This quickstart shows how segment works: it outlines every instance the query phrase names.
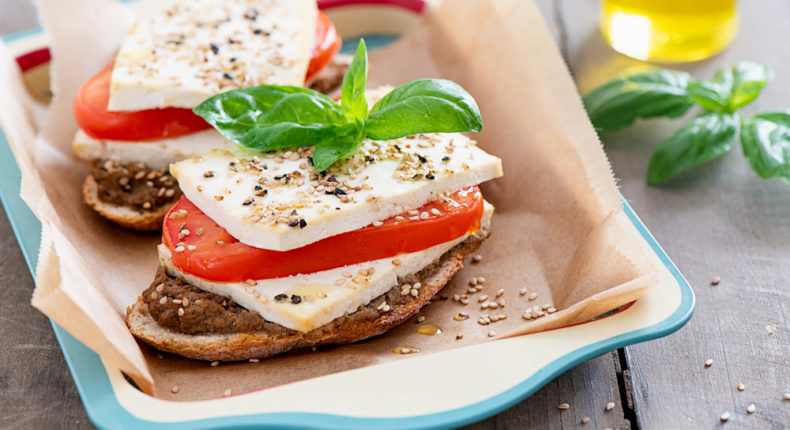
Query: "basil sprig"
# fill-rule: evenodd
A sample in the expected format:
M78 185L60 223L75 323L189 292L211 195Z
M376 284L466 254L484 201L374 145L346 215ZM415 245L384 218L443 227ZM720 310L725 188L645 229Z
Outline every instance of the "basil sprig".
M365 138L380 140L394 139L419 133L481 131L482 121L476 101L459 85L452 81L437 79L420 79L397 87L372 106L369 111L365 95L368 71L366 44L361 40L342 84L340 106L324 94L301 87L266 85L232 90L213 96L194 108L194 112L203 118L229 140L244 148L261 151L267 151L290 147L314 146L312 161L316 171L322 172L337 161L354 155Z
M744 154L753 170L762 178L780 178L790 182L790 111L773 111L758 114L750 118L742 118L737 111L754 101L773 76L772 71L762 65L750 62L742 62L732 67L720 69L712 79L694 79L684 72L653 68L640 72L621 75L584 96L583 101L593 124L599 132L610 132L629 126L638 118L681 116L694 106L700 107L703 112L658 145L650 161L647 174L647 184L657 185L683 171L721 157L733 148L739 136Z

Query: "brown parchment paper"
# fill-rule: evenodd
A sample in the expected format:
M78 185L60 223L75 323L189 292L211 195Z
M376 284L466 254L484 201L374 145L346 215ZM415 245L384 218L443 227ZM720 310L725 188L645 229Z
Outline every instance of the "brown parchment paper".
M44 109L23 92L19 73L4 47L0 46L0 121L22 169L22 196L42 222L42 240L33 304L81 341L132 377L145 392L177 401L220 397L227 387L238 393L409 357L391 353L392 348L406 345L418 348L424 354L585 321L641 297L665 275L656 258L623 213L617 190L602 148L584 112L578 94L534 4L520 0L432 2L419 26L398 42L371 54L370 82L397 84L420 77L445 77L459 82L478 100L484 120L484 131L475 137L482 148L503 158L505 176L483 186L484 196L496 206L492 236L482 247L483 262L467 265L421 314L426 319L419 325L414 318L381 337L353 345L296 352L255 363L224 364L218 367L156 352L136 342L124 326L125 309L151 281L158 263L155 248L159 235L133 233L108 223L82 203L80 187L89 167L72 155L71 143L76 127L70 105L77 89L111 59L132 16L127 7L109 0L38 0L41 20L52 42L52 87L54 95L41 126L36 120ZM465 293L469 279L485 276L485 288L466 306L446 297ZM530 322L519 318L524 308L551 303L560 311ZM501 310L480 310L477 298L484 293L492 297L502 288L507 305ZM434 337L416 334L416 328L429 322L441 326L443 333ZM480 314L509 316L486 327L475 323ZM533 302L518 292L524 288L539 295ZM467 321L452 320L459 311L472 315ZM176 396L168 391L173 384L181 388Z

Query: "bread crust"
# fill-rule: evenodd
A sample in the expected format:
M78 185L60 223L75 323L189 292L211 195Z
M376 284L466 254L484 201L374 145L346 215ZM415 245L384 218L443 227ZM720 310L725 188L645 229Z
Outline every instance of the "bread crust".
M84 202L105 218L123 227L129 228L134 230L148 232L161 230L165 216L172 205L159 206L156 210L148 212L142 212L126 207L107 203L100 200L98 194L98 184L92 175L89 175L83 184L82 190Z
M127 324L134 335L155 348L194 359L212 361L235 361L270 357L293 349L323 345L352 343L382 334L400 324L418 312L463 266L462 262L465 257L476 251L489 232L484 228L447 252L436 262L414 275L407 277L408 283L420 282L422 286L417 297L411 296L400 304L391 304L389 312L362 313L362 308L353 314L342 317L306 333L290 331L280 336L273 336L265 331L251 333L187 335L162 327L152 318L144 301L140 298L127 309ZM375 309L384 299L386 294L372 301L366 307ZM400 291L400 282L392 290Z

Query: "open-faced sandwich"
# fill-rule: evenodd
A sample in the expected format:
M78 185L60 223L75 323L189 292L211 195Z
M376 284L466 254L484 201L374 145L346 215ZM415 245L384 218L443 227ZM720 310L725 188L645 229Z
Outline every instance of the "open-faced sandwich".
M74 114L80 128L74 139L73 148L77 156L91 163L91 173L84 182L83 195L86 202L101 215L121 225L139 230L160 230L164 215L180 195L176 182L166 171L170 163L217 148L232 145L191 110L208 97L230 89L262 85L312 85L327 92L340 85L344 64L330 64L341 43L330 20L316 9L315 0L183 0L137 22L127 31L114 61L81 88L74 100Z
M484 201L477 184L501 176L501 160L479 149L474 141L459 132L481 130L482 123L476 103L463 88L447 80L421 79L370 97L372 109L366 96L367 57L362 41L343 81L341 105L310 89L284 86L263 86L230 91L210 98L194 110L241 148L221 149L173 164L170 170L184 193L165 218L162 243L158 249L161 265L152 283L126 312L131 333L158 349L201 360L241 360L267 357L300 347L354 342L384 333L413 315L435 295L462 266L462 261L488 237L493 206Z

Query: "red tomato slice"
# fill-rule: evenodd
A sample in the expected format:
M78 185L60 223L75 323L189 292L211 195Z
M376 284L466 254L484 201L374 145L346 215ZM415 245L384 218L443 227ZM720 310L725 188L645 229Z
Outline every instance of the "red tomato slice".
M341 49L342 41L338 34L334 25L324 13L319 10L316 31L316 38L311 60L308 66L306 77L306 81L319 73L331 60L336 53Z
M194 114L191 109L179 108L170 108L135 111L107 111L112 67L111 63L86 83L79 91L74 100L73 107L75 118L80 127L90 136L97 139L128 141L143 141L177 137L206 129L210 127L202 118ZM312 58L308 67L307 78L311 77L325 67L340 48L341 41L332 22L320 11L316 28L316 40Z
M268 279L315 272L422 250L454 239L479 229L484 208L482 195L477 187L473 186L456 192L440 200L429 203L418 209L420 214L427 213L418 219L407 219L415 215L407 213L383 221L382 225L372 225L324 239L306 246L288 251L274 251L252 247L238 241L184 197L177 202L165 218L163 229L163 243L171 251L173 264L183 272L214 282L242 282L249 279ZM182 250L174 252L177 245L183 245Z

